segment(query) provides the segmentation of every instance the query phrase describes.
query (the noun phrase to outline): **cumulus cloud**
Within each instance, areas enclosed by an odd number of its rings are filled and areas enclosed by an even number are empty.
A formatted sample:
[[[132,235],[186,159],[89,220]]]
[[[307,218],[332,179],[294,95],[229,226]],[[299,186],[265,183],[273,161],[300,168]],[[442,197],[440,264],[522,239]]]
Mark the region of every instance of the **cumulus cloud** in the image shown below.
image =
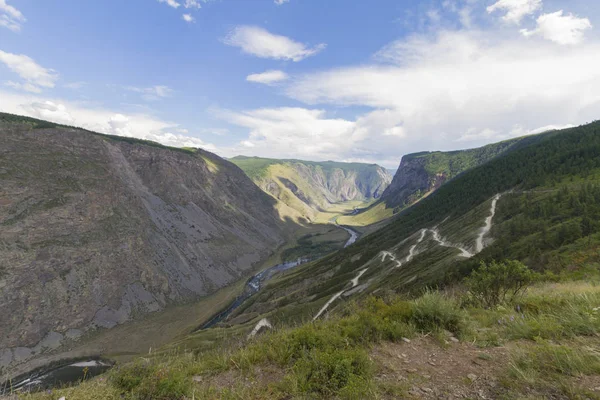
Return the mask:
[[[23,105],[23,109],[28,112],[28,114],[34,117],[63,124],[73,123],[74,119],[68,111],[65,105],[46,100],[47,101],[36,101]]]
[[[213,151],[217,150],[215,146],[205,142],[199,138],[181,134],[178,124],[162,120],[147,114],[128,114],[104,108],[91,108],[80,104],[58,99],[47,99],[36,96],[16,94],[0,91],[0,111],[29,116],[63,124],[77,126],[97,132],[138,138],[158,142],[168,146],[181,147],[198,147]]]
[[[289,77],[285,72],[277,70],[269,70],[271,71],[266,71],[262,73],[252,74],[247,76],[246,80],[250,82],[260,83],[268,85],[273,85],[273,84],[287,80]]]
[[[181,4],[175,0],[158,0],[159,3],[164,3],[171,7],[176,9],[181,6]]]
[[[14,32],[19,32],[23,23],[26,22],[24,15],[17,9],[13,6],[9,5],[6,0],[0,0],[0,27],[4,27]]]
[[[249,139],[239,142],[239,149],[230,149],[229,153],[243,153],[244,148],[253,148],[253,154],[265,156],[292,157],[329,158],[342,150],[341,145],[344,151],[349,149],[353,140],[355,123],[342,119],[328,118],[324,110],[282,107],[284,108],[267,108],[238,112],[227,110],[217,110],[216,115],[232,124],[250,129]]]
[[[491,14],[496,11],[505,11],[506,13],[502,18],[505,22],[510,23],[519,24],[525,16],[533,14],[542,7],[542,0],[500,0],[487,8],[487,12]]]
[[[549,42],[503,39],[491,32],[469,31],[445,31],[433,36],[415,36],[385,46],[370,65],[342,67],[304,75],[290,82],[285,90],[290,97],[312,105],[353,106],[373,109],[349,122],[343,138],[338,141],[338,157],[351,158],[359,156],[345,146],[348,142],[357,149],[365,149],[372,153],[364,157],[375,161],[410,152],[432,149],[450,150],[464,147],[464,141],[474,146],[517,135],[535,132],[541,127],[574,125],[597,119],[600,114],[600,44],[589,43],[565,49]],[[295,117],[289,116],[287,122],[278,121],[277,126],[289,124],[312,130],[312,124],[303,123]],[[272,122],[263,120],[265,129],[274,126]],[[317,120],[320,125],[324,117],[320,114]],[[326,142],[334,144],[335,135]],[[520,131],[513,129],[518,123]],[[316,155],[326,152],[322,148]]]
[[[282,5],[289,2],[291,0],[274,0],[274,3],[277,5]]]
[[[199,0],[185,0],[184,7],[187,9],[193,8],[198,9],[202,8]]]
[[[183,20],[189,23],[193,23],[195,22],[195,18],[190,14],[183,14],[182,17]]]
[[[562,10],[553,13],[545,14],[538,17],[536,29],[532,30],[523,29],[521,32],[526,37],[537,35],[562,45],[573,45],[581,43],[584,38],[584,31],[593,28],[590,20],[586,18],[578,18],[572,14],[564,15]]]
[[[9,81],[4,83],[14,88],[21,89],[31,92],[37,93],[41,92],[43,88],[53,88],[58,78],[58,74],[53,70],[42,67],[29,57],[25,55],[14,54],[6,52],[0,50],[0,61],[9,69],[18,75],[24,82],[20,83]]]
[[[224,40],[227,45],[241,48],[244,53],[256,56],[262,58],[266,58],[282,60],[290,60],[296,62],[317,54],[326,48],[326,44],[319,44],[311,48],[305,44],[295,41],[285,36],[275,35],[260,27],[254,26],[238,26],[230,32]]]

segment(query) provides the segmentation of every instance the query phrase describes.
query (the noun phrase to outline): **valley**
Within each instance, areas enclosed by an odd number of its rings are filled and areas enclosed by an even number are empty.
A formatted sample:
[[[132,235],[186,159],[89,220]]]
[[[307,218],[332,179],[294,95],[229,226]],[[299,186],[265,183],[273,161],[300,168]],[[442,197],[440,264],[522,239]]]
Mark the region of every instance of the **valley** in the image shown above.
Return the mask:
[[[431,334],[442,343],[461,343],[467,337],[482,346],[490,340],[490,329],[502,343],[512,343],[508,333],[485,322],[492,318],[514,318],[510,311],[527,307],[520,297],[506,301],[507,308],[491,310],[473,302],[464,288],[483,267],[501,262],[517,262],[537,278],[536,289],[546,297],[552,284],[581,285],[578,279],[600,279],[597,269],[600,225],[595,222],[600,215],[600,151],[598,122],[586,126],[530,136],[480,149],[424,157],[433,165],[453,165],[443,183],[430,179],[436,172],[418,182],[431,185],[425,195],[421,187],[408,185],[401,204],[394,201],[394,181],[376,199],[371,190],[359,195],[345,180],[334,180],[356,196],[329,199],[339,186],[324,184],[310,190],[305,175],[289,172],[283,181],[281,162],[259,160],[261,194],[255,194],[268,203],[279,239],[270,252],[240,273],[238,278],[200,299],[171,304],[108,329],[90,329],[82,338],[58,349],[48,349],[11,369],[13,376],[63,359],[79,360],[102,356],[118,363],[116,368],[106,375],[123,380],[129,369],[143,365],[183,372],[182,383],[186,394],[201,387],[211,399],[210,388],[199,385],[229,371],[245,371],[275,367],[278,377],[257,383],[256,390],[273,390],[282,396],[311,394],[317,397],[342,396],[352,378],[336,389],[324,384],[323,393],[287,384],[308,379],[297,370],[315,357],[347,357],[360,364],[365,351],[374,351],[372,359],[389,364],[386,354],[410,344],[412,337],[429,352],[435,344],[424,341]],[[390,201],[396,211],[373,224],[363,224],[362,218]],[[367,387],[382,396],[386,389],[365,370],[356,376],[370,376]],[[205,165],[214,174],[228,165],[215,158]],[[266,170],[272,182],[288,182],[279,192],[263,182]],[[421,160],[423,155],[405,157],[396,177],[415,159]],[[524,311],[519,315],[524,321],[535,320],[535,312]],[[343,170],[332,175],[356,179],[358,175]],[[63,393],[77,393],[88,387],[87,383]],[[561,301],[543,306],[562,311]],[[600,332],[593,320],[585,332]],[[425,164],[418,167],[421,171],[440,171]],[[226,365],[216,366],[205,359],[223,360]],[[102,390],[114,390],[114,383],[105,383]],[[586,340],[587,333],[576,333],[577,339]],[[587,287],[581,289],[596,297],[595,291]],[[248,182],[253,176],[244,165]],[[92,379],[88,385],[99,385],[98,380]],[[234,166],[231,173],[239,174],[240,170]],[[125,179],[136,179],[132,172]],[[348,343],[343,350],[337,343]],[[143,387],[133,386],[132,393]]]

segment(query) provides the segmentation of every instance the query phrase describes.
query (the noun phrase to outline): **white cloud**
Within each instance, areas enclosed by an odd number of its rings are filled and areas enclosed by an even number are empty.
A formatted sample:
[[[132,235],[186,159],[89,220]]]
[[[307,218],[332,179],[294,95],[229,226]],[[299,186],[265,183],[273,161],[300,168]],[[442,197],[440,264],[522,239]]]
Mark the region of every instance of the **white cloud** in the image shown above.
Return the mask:
[[[270,85],[287,80],[289,77],[285,72],[277,70],[269,70],[271,71],[266,71],[262,73],[252,74],[247,76],[246,80],[250,82],[260,83]]]
[[[131,86],[125,87],[127,90],[142,94],[142,98],[148,101],[154,101],[159,100],[163,98],[170,97],[174,91],[167,86],[161,85],[157,85],[151,87],[143,88]]]
[[[165,3],[169,6],[176,9],[181,6],[181,4],[175,0],[158,0],[159,3]]]
[[[198,0],[185,0],[184,7],[187,9],[193,8],[200,9],[201,7],[200,1]]]
[[[562,45],[572,45],[581,43],[584,38],[584,31],[593,27],[588,18],[579,18],[571,14],[563,15],[563,9],[554,13],[544,14],[538,17],[536,29],[532,30],[522,29],[521,33],[527,37],[535,35],[539,35],[547,39]]]
[[[224,39],[224,43],[228,45],[241,48],[243,52],[262,58],[266,58],[284,60],[300,61],[308,57],[313,56],[325,49],[326,44],[321,44],[311,47],[293,40],[287,37],[273,34],[260,27],[254,26],[238,26]]]
[[[23,109],[28,112],[28,114],[34,117],[63,124],[70,124],[75,120],[68,111],[65,105],[46,100],[46,101],[33,102],[28,104],[23,104]]]
[[[53,88],[58,77],[55,71],[43,67],[38,64],[28,56],[9,53],[0,50],[0,62],[6,65],[12,71],[21,77],[25,82],[21,83],[17,83],[10,81],[4,83],[14,88],[23,89],[32,92],[41,92],[43,88]]]
[[[63,124],[77,126],[97,132],[137,138],[154,141],[170,146],[179,147],[198,147],[213,151],[217,150],[214,145],[206,143],[198,138],[185,135],[178,132],[179,128],[176,123],[168,122],[146,114],[129,114],[102,108],[91,108],[80,104],[58,99],[49,99],[36,96],[16,94],[0,91],[0,111],[29,116]]]
[[[193,23],[195,22],[195,18],[190,14],[183,14],[182,17],[183,20],[189,23]]]
[[[507,12],[502,18],[505,22],[510,23],[519,24],[525,16],[533,14],[533,13],[542,8],[542,0],[500,0],[488,7],[486,12],[491,13],[502,10]]]
[[[17,32],[21,31],[21,26],[26,20],[23,14],[19,10],[12,6],[8,4],[6,0],[0,0],[0,27],[5,27],[12,31]]]
[[[274,3],[277,5],[282,5],[289,2],[291,0],[274,0]]]
[[[252,147],[254,155],[275,157],[300,157],[324,159],[330,159],[337,154],[339,156],[350,149],[355,141],[355,131],[356,123],[340,119],[327,118],[325,111],[300,108],[268,108],[237,112],[226,110],[220,110],[216,111],[217,116],[235,125],[250,129],[249,138],[240,142],[239,146],[226,150],[227,154],[233,155],[242,153]]]
[[[522,127],[521,133],[526,134],[540,127],[575,125],[597,119],[600,114],[600,44],[591,42],[565,49],[550,42],[502,38],[495,32],[459,31],[441,32],[435,36],[416,36],[390,44],[377,54],[376,61],[381,60],[385,63],[337,68],[298,77],[284,89],[290,97],[312,105],[353,106],[373,109],[352,121],[353,140],[340,139],[337,159],[359,157],[344,145],[349,142],[357,149],[364,149],[376,154],[362,157],[375,161],[410,152],[432,149],[451,150],[463,147],[460,142],[469,141],[471,145],[481,145],[518,134],[513,128],[517,124]],[[304,126],[295,118],[288,121]]]
[[[20,83],[12,81],[7,81],[3,84],[14,89],[26,91],[32,93],[41,93],[42,89],[30,83]]]

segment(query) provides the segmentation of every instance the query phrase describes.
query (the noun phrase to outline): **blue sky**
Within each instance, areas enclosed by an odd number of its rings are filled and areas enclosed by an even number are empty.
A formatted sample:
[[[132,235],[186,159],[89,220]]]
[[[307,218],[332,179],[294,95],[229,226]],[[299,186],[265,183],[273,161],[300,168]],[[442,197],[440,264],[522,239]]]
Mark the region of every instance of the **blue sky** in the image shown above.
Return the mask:
[[[600,42],[595,26],[600,16],[600,2],[589,0],[442,0],[420,1],[384,0],[92,0],[0,0],[0,109],[109,133],[155,140],[169,145],[203,147],[226,157],[239,154],[307,159],[374,162],[395,168],[403,154],[425,150],[450,150],[477,146],[511,137],[588,122],[600,117]]]

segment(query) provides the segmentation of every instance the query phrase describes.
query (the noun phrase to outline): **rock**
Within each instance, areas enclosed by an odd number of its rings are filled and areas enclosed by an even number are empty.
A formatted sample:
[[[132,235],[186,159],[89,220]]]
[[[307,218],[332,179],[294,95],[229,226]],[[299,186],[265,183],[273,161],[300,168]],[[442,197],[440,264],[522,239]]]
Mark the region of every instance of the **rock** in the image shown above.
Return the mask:
[[[0,178],[0,221],[15,221],[9,229],[0,229],[0,264],[5,261],[11,266],[0,274],[0,316],[11,315],[15,318],[0,318],[0,349],[34,348],[42,340],[36,352],[18,349],[11,363],[22,361],[45,350],[54,350],[63,339],[60,335],[72,340],[93,327],[110,328],[132,319],[140,319],[169,305],[195,301],[239,280],[272,255],[273,249],[284,243],[286,227],[274,206],[275,200],[259,188],[236,165],[204,150],[187,151],[146,144],[133,140],[116,140],[71,128],[32,129],[30,124],[0,122],[0,170],[9,171]],[[8,360],[7,354],[0,354],[3,364]],[[31,157],[42,152],[44,157]]]
[[[458,343],[461,341],[455,337],[450,337],[450,341],[454,343]]]
[[[203,380],[202,376],[195,376],[191,379],[195,382],[199,383],[203,382]]]
[[[433,390],[430,388],[424,387],[420,389],[422,390],[422,391],[426,393],[433,393]]]
[[[66,400],[66,397],[64,396],[58,399],[59,400]]]
[[[411,340],[407,338],[402,338],[402,341],[406,343],[411,343]]]
[[[477,375],[473,374],[469,374],[467,377],[471,382],[475,382],[478,378]]]

